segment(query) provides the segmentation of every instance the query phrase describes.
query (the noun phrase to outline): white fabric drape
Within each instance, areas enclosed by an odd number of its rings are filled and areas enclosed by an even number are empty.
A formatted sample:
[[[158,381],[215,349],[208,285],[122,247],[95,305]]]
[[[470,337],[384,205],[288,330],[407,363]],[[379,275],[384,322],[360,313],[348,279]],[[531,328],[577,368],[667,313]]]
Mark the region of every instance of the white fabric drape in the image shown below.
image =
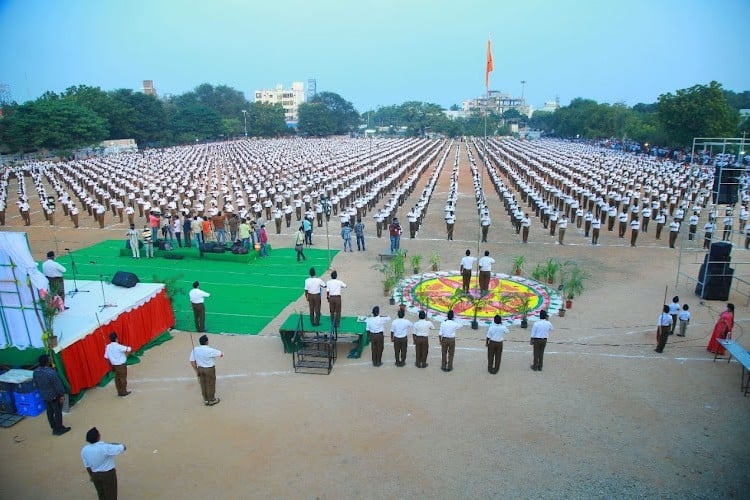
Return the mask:
[[[34,295],[38,300],[38,289],[48,289],[49,285],[47,279],[39,270],[29,250],[26,234],[21,232],[0,232],[0,281],[0,349],[12,346],[22,349],[29,347],[44,347],[41,338],[42,328],[34,308],[34,299],[27,283],[27,276],[34,290]],[[16,267],[10,266],[11,261]]]

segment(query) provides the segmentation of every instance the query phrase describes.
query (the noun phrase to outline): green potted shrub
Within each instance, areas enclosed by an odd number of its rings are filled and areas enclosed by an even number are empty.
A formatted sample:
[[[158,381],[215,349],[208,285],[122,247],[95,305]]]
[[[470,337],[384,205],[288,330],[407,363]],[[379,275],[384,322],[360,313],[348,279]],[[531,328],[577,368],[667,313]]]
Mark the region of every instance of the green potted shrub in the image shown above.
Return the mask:
[[[541,281],[544,279],[545,275],[545,267],[542,263],[537,263],[532,272],[532,278],[537,281]]]
[[[514,257],[513,262],[513,272],[516,276],[520,276],[523,272],[523,267],[525,263],[525,256],[521,255]]]
[[[522,315],[521,324],[520,323],[521,328],[528,328],[528,314],[530,310],[530,306],[532,298],[525,294],[520,294],[520,303],[516,311]]]
[[[561,268],[561,263],[557,259],[553,258],[549,258],[544,266],[544,276],[548,284],[554,284],[556,279],[557,275]]]
[[[569,310],[572,306],[572,302],[575,297],[580,295],[584,290],[583,281],[586,277],[585,273],[576,267],[567,278],[563,286],[563,293],[566,301],[565,308]]]
[[[410,259],[412,267],[413,273],[414,274],[419,274],[420,272],[420,265],[423,257],[422,256],[418,254],[413,254]]]
[[[439,269],[440,259],[440,255],[436,252],[434,252],[430,257],[430,259],[429,259],[432,269],[433,272],[437,272]]]

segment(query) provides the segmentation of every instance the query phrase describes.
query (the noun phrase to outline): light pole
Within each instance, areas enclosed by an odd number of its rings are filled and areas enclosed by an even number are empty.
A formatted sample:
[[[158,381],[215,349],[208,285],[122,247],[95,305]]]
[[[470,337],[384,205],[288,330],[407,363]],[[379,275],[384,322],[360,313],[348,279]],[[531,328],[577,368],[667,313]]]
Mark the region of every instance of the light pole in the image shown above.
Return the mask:
[[[244,116],[244,134],[246,138],[247,136],[247,113],[248,111],[244,109],[243,108],[242,112]]]
[[[524,98],[524,93],[526,80],[522,80],[520,83],[522,84],[522,92],[521,97],[522,103]]]

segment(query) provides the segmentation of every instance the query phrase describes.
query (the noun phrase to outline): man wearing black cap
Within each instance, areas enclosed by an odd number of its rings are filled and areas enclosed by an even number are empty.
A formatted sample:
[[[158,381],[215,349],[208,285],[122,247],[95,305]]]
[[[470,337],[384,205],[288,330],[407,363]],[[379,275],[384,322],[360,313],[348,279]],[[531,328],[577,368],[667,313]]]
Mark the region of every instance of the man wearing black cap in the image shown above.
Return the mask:
[[[55,369],[50,366],[50,360],[48,355],[45,354],[38,357],[39,366],[33,372],[33,379],[45,404],[49,423],[54,435],[61,435],[71,430],[70,427],[64,427],[62,417],[62,407],[65,391],[62,381]]]
[[[89,430],[86,435],[86,441],[89,443],[82,448],[81,453],[82,462],[88,473],[91,481],[95,487],[100,500],[117,499],[117,477],[114,457],[122,453],[126,450],[126,446],[121,443],[107,443],[100,440],[101,437],[99,431],[94,427]]]
[[[215,397],[215,384],[216,380],[215,367],[215,359],[219,357],[223,357],[223,352],[208,346],[208,336],[202,335],[199,339],[200,345],[193,348],[190,355],[189,360],[198,377],[205,406],[212,406],[219,403],[220,399]]]
[[[66,271],[65,267],[55,261],[55,255],[54,251],[49,251],[47,254],[47,260],[42,265],[42,270],[44,274],[48,279],[50,288],[49,291],[52,295],[52,296],[57,295],[64,299],[65,295],[63,275]]]
[[[131,351],[130,347],[118,343],[118,338],[117,333],[111,332],[109,336],[110,342],[105,349],[104,357],[109,361],[115,376],[115,383],[118,396],[125,397],[132,392],[127,390],[127,353]]]

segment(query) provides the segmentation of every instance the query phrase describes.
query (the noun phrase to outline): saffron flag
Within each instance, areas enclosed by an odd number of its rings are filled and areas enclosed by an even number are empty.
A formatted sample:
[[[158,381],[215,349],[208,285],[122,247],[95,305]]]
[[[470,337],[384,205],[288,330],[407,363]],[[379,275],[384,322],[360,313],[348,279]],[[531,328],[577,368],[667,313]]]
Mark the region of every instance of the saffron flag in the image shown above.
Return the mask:
[[[486,69],[485,84],[488,91],[489,91],[489,78],[490,74],[494,69],[494,67],[491,46],[491,39],[488,38],[487,46],[486,63]]]

